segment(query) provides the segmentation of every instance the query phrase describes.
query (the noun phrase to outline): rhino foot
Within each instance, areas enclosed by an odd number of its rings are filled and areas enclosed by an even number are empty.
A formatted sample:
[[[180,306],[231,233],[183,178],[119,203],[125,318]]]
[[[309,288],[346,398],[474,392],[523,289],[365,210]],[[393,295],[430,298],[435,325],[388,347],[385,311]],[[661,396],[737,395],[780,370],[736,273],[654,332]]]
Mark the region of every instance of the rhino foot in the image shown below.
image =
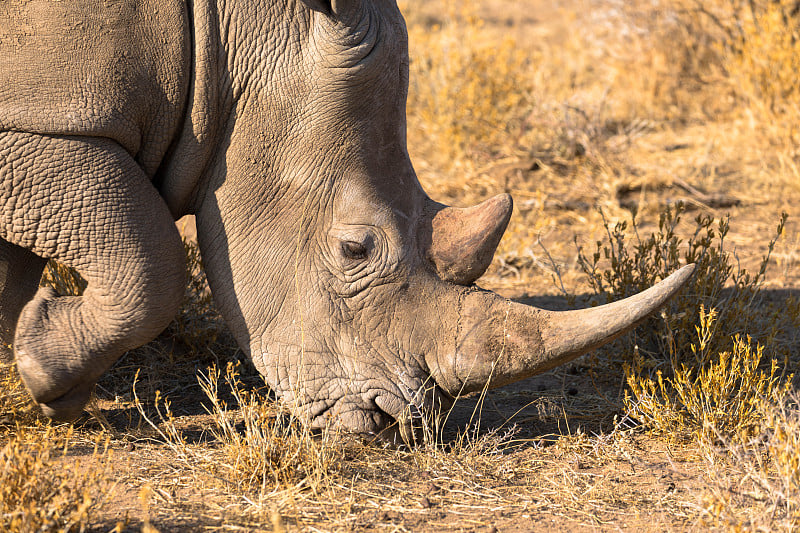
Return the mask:
[[[94,389],[94,383],[88,386],[83,384],[72,388],[68,392],[57,398],[48,402],[38,404],[43,414],[57,422],[69,422],[78,418],[89,400]]]

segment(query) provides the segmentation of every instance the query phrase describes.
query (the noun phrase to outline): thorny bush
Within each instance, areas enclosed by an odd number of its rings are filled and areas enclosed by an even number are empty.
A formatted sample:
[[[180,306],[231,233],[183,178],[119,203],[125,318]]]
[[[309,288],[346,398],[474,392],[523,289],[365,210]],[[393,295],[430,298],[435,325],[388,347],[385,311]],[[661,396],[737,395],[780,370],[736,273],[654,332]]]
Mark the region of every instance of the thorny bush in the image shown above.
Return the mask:
[[[717,220],[708,215],[697,215],[692,235],[684,242],[676,232],[684,209],[678,204],[661,212],[657,230],[644,239],[640,235],[635,211],[631,219],[632,237],[625,221],[612,226],[606,221],[607,242],[598,241],[591,257],[579,249],[579,263],[595,292],[608,301],[620,299],[647,288],[685,263],[696,263],[695,276],[659,316],[651,317],[626,340],[616,343],[616,349],[627,355],[624,367],[630,392],[625,401],[631,416],[652,429],[667,434],[697,438],[700,443],[712,443],[722,439],[742,441],[765,430],[767,422],[762,415],[765,406],[781,403],[790,389],[792,376],[787,374],[790,353],[781,350],[780,335],[786,328],[800,325],[800,306],[794,299],[767,317],[756,309],[762,305],[761,290],[772,250],[784,227],[788,215],[782,215],[757,272],[753,275],[739,265],[734,254],[725,248],[725,239],[729,230],[729,218]]]

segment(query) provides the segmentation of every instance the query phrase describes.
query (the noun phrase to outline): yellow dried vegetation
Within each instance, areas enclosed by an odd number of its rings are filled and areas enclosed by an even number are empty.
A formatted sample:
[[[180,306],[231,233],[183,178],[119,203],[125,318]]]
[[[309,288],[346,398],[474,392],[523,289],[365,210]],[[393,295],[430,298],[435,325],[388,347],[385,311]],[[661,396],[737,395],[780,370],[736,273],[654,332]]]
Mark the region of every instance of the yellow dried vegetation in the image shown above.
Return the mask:
[[[722,115],[743,118],[755,133],[767,134],[770,142],[797,154],[800,108],[800,82],[796,74],[800,65],[800,10],[795,0],[656,0],[648,3],[634,2],[621,4],[623,16],[608,19],[606,29],[625,36],[620,45],[611,48],[619,62],[613,63],[616,75],[612,91],[630,96],[631,112],[650,116],[684,120],[688,118],[719,119]]]
[[[12,533],[43,532],[71,532],[84,531],[97,524],[98,516],[113,496],[115,487],[111,470],[113,459],[109,435],[77,433],[71,424],[56,425],[44,419],[21,380],[14,362],[0,361],[0,531]],[[58,294],[74,296],[82,294],[86,287],[86,282],[77,271],[50,259],[42,276],[41,285],[52,287]]]
[[[786,361],[779,362],[773,359],[765,370],[764,347],[759,344],[753,345],[752,339],[735,336],[731,350],[714,355],[708,350],[716,326],[716,313],[713,309],[707,312],[701,308],[697,342],[689,346],[699,364],[691,366],[672,360],[668,377],[657,369],[655,379],[642,372],[641,360],[626,368],[627,383],[632,391],[626,402],[631,416],[667,437],[693,438],[707,446],[723,440],[738,443],[744,442],[769,428],[769,419],[764,417],[765,406],[777,405],[785,401],[790,391],[792,375],[785,376]]]
[[[20,424],[29,425],[35,424],[38,418],[38,410],[26,389],[17,371],[15,363],[0,360],[0,414],[5,424],[10,425]]]
[[[41,285],[52,287],[59,295],[81,295],[87,286],[87,282],[82,277],[76,270],[60,263],[54,260],[49,260],[42,277]]]
[[[738,42],[734,41],[727,54],[725,66],[731,82],[739,95],[745,99],[748,119],[754,130],[764,132],[772,143],[787,151],[795,158],[800,154],[800,58],[800,6],[796,1],[778,0],[766,2],[753,2],[746,16],[742,16]]]
[[[496,156],[498,148],[507,145],[509,139],[518,134],[526,110],[530,108],[531,89],[530,58],[510,36],[499,42],[485,40],[482,35],[484,22],[478,15],[478,5],[474,2],[457,2],[450,0],[442,3],[441,21],[426,27],[422,25],[410,26],[410,82],[408,106],[408,119],[415,136],[429,140],[432,151],[425,156],[439,155],[435,158],[440,162],[453,163],[490,152]],[[408,11],[413,11],[412,6],[400,6]]]
[[[111,480],[109,466],[112,456],[107,438],[97,437],[90,445],[73,443],[73,430],[46,426],[33,430],[17,425],[15,430],[4,433],[0,439],[0,531],[19,533],[38,531],[49,532],[83,531],[96,520],[96,513],[113,495],[114,484]]]
[[[176,317],[170,324],[168,329],[169,334],[177,338],[194,352],[204,352],[209,351],[219,338],[224,329],[223,321],[213,304],[213,299],[207,281],[199,248],[193,241],[187,240],[184,236],[183,241],[186,258],[186,271],[187,281],[184,293],[184,299]]]
[[[210,424],[206,430],[215,445],[206,447],[189,444],[177,424],[168,399],[157,393],[154,402],[156,418],[148,416],[146,407],[135,397],[136,406],[142,416],[172,450],[180,460],[203,472],[209,478],[221,480],[224,488],[235,493],[257,494],[261,498],[285,491],[319,490],[334,469],[341,454],[335,428],[314,432],[305,421],[289,413],[286,408],[243,384],[236,365],[228,364],[222,379],[216,366],[198,374],[198,382],[208,401],[204,406],[210,417]],[[224,392],[219,389],[221,378],[227,386]]]

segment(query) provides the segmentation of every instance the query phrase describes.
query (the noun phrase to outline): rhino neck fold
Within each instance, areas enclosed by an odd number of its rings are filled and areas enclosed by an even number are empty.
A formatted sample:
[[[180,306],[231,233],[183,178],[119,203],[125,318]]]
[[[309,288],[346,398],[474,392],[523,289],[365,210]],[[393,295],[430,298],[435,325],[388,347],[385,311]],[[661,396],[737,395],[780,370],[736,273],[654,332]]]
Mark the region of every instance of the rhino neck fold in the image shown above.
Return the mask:
[[[154,183],[176,220],[184,215],[194,213],[201,184],[206,178],[209,166],[219,149],[228,115],[222,101],[223,88],[230,85],[227,72],[221,59],[220,23],[216,4],[211,0],[193,0],[186,5],[189,28],[187,32],[186,55],[191,67],[187,93],[185,98],[183,122],[154,178]]]

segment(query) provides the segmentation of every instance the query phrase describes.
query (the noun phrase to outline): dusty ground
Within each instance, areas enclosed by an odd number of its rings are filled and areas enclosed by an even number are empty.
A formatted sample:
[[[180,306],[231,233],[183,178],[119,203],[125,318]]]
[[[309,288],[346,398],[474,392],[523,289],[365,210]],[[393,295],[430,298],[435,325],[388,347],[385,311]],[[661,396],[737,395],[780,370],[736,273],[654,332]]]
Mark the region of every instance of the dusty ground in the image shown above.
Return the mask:
[[[217,448],[207,430],[211,425],[194,372],[239,356],[224,338],[200,354],[166,336],[147,347],[125,357],[99,384],[97,394],[103,420],[87,416],[78,430],[77,441],[99,433],[109,435],[113,457],[108,468],[116,486],[110,502],[93,516],[93,530],[139,531],[147,522],[160,531],[496,531],[705,530],[703,510],[712,487],[708,461],[698,449],[633,430],[619,408],[623,385],[620,370],[589,372],[593,361],[581,360],[566,367],[488,393],[485,398],[460,399],[450,415],[439,451],[397,449],[354,442],[344,445],[343,460],[331,468],[332,482],[301,490],[279,490],[266,494],[241,489],[189,459],[182,459],[147,426],[132,402],[132,377],[141,368],[137,393],[151,416],[157,390],[171,399],[175,426],[182,429],[190,447],[212,453]],[[588,246],[604,235],[595,207],[604,205],[611,218],[623,217],[632,205],[638,206],[644,232],[653,228],[661,207],[683,199],[694,214],[731,215],[730,242],[744,266],[756,267],[782,210],[792,215],[774,253],[766,294],[777,306],[800,290],[800,236],[796,206],[800,196],[800,176],[793,182],[787,173],[774,177],[749,155],[741,153],[740,124],[689,120],[642,129],[627,139],[625,173],[596,182],[591,173],[572,173],[532,150],[517,152],[470,176],[491,195],[506,190],[515,195],[516,207],[508,240],[503,243],[495,263],[479,284],[519,300],[552,309],[564,309],[570,305],[553,276],[556,265],[567,292],[582,295],[589,290],[577,265],[574,238]],[[485,0],[479,12],[491,34],[514,36],[520,47],[559,46],[603,9],[617,9],[614,2]],[[462,206],[475,199],[441,181],[441,173],[426,161],[425,140],[409,132],[411,153],[425,187]],[[443,18],[434,3],[414,2],[405,7],[415,19],[438,25]],[[63,468],[72,468],[91,449],[78,447],[63,459]],[[497,437],[484,447],[463,445],[464,435]],[[245,370],[245,382],[257,388],[259,379]]]
[[[113,432],[111,474],[118,484],[113,501],[97,518],[100,530],[110,529],[117,522],[126,523],[125,531],[137,531],[146,517],[161,531],[184,531],[210,529],[255,531],[274,529],[274,509],[280,509],[286,528],[314,531],[344,530],[407,531],[578,531],[603,529],[652,530],[703,529],[698,521],[707,465],[692,447],[667,443],[618,428],[614,436],[616,406],[606,403],[579,365],[563,371],[541,376],[489,393],[480,406],[475,398],[459,401],[449,418],[441,457],[385,448],[377,444],[352,443],[336,474],[343,484],[319,493],[287,494],[286,498],[266,497],[266,509],[250,506],[244,495],[178,460],[170,447],[158,441],[136,412],[123,401],[99,400],[108,424],[104,430]],[[197,399],[203,392],[185,378],[161,379],[156,384],[169,386],[177,425],[194,447],[214,446],[205,432],[212,424]],[[509,434],[503,450],[445,451],[458,446],[460,435]],[[145,513],[140,496],[143,486],[153,487],[153,495]],[[84,432],[99,431],[96,421],[88,420]],[[145,404],[154,399],[144,395]]]

